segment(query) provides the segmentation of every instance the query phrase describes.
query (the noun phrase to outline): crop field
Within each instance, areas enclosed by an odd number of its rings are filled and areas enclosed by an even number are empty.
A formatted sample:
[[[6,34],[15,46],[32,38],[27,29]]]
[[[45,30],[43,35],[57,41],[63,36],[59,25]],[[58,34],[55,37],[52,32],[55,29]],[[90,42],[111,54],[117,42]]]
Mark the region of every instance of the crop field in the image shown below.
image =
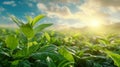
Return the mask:
[[[13,16],[11,16],[12,20],[17,24],[19,28],[15,29],[1,28],[0,31],[0,67],[120,67],[120,35],[119,33],[115,33],[93,34],[85,32],[69,32],[63,33],[59,31],[47,30],[42,30],[48,27],[54,25],[50,23],[42,24],[36,26],[36,23],[40,20],[46,16],[42,15],[38,15],[37,17],[33,18],[32,18],[29,16],[27,16],[28,23],[22,23],[20,20]]]

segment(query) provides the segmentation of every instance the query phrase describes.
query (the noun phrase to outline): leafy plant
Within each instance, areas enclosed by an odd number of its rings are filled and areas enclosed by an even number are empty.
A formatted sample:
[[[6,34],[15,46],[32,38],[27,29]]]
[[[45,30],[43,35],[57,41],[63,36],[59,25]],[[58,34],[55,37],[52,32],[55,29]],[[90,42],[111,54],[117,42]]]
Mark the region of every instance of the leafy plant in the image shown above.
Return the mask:
[[[37,22],[45,17],[45,15],[40,15],[36,16],[35,18],[33,18],[29,16],[27,16],[27,21],[28,19],[27,23],[25,23],[16,18],[17,17],[11,16],[11,17],[14,22],[18,25],[20,29],[27,38],[31,38],[38,32],[39,32],[47,27],[51,26],[53,24],[51,23],[43,24],[36,26],[34,25],[37,23],[39,23]]]
[[[7,60],[5,60],[9,62],[9,58],[11,58],[10,61],[11,67],[17,67],[15,66],[19,67],[23,66],[21,67],[31,67],[31,64],[28,60],[33,53],[37,52],[38,49],[39,51],[40,46],[37,42],[37,41],[32,40],[36,34],[47,27],[51,26],[53,24],[51,23],[41,24],[37,26],[34,24],[37,24],[39,20],[40,20],[46,16],[44,15],[40,15],[36,16],[35,18],[33,18],[29,16],[27,16],[27,21],[28,19],[27,23],[24,23],[20,20],[13,16],[11,16],[11,19],[17,24],[20,29],[21,30],[17,30],[20,31],[15,34],[10,34],[5,37],[5,41],[6,45],[7,48],[3,48],[6,49],[7,49],[7,51],[5,50],[2,51],[2,54],[4,51],[4,55],[6,55]],[[23,42],[22,44],[21,37],[22,39],[25,35],[24,41],[23,39],[24,42],[26,38],[27,40],[27,42],[25,43]]]
[[[110,51],[106,51],[107,55],[113,60],[115,65],[119,67],[120,67],[120,55],[112,52]]]

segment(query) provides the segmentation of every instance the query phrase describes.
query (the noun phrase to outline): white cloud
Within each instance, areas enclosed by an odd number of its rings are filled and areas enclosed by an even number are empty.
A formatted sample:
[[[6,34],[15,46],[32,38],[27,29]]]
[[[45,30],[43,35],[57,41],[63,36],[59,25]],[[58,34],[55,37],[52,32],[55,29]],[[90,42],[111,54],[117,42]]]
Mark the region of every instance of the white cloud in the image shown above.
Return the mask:
[[[96,3],[95,7],[96,6],[98,6],[99,4],[100,8],[104,8],[102,7],[110,9],[110,11],[116,12],[120,11],[120,0],[88,0],[89,2],[90,3],[95,4]]]
[[[16,5],[15,1],[4,1],[3,4],[6,5],[16,6]]]
[[[77,23],[78,27],[79,26],[78,22],[83,22],[84,24],[88,24],[93,21],[96,20],[101,23],[108,23],[112,21],[115,21],[119,19],[120,19],[120,18],[115,18],[116,20],[115,20],[112,18],[110,17],[114,17],[112,15],[116,13],[119,15],[120,15],[120,0],[87,0],[82,4],[81,5],[79,4],[74,5],[78,7],[78,11],[73,13],[72,12],[70,9],[71,8],[66,7],[68,6],[66,5],[59,6],[57,2],[53,2],[49,3],[46,5],[43,3],[38,3],[37,5],[38,9],[39,9],[45,12],[45,14],[46,12],[48,16],[58,16],[56,17],[60,18],[61,22],[64,22],[64,20],[70,20],[70,21],[73,20],[78,20],[72,23],[76,23]],[[65,3],[70,3],[69,0],[58,0]],[[74,0],[71,0],[72,3]],[[67,23],[67,24],[71,24],[71,23]],[[74,1],[77,2],[77,1],[78,0]],[[68,22],[69,22],[69,21],[65,21]],[[110,18],[112,19],[109,19]]]
[[[66,18],[70,15],[71,15],[70,9],[69,8],[65,6],[61,7],[56,5],[56,6],[53,7],[53,6],[48,9],[47,12],[48,15],[52,15],[55,16],[55,15],[59,17],[59,18],[63,17],[61,18]]]
[[[38,9],[46,11],[48,8],[42,3],[38,3],[37,5]]]
[[[71,15],[70,9],[66,6],[60,6],[56,4],[56,6],[54,3],[54,6],[52,2],[52,5],[50,2],[49,6],[46,6],[46,5],[42,3],[38,3],[37,5],[38,9],[40,9],[42,11],[46,12],[48,16],[58,16],[60,19],[60,17],[64,17],[64,18],[68,16],[69,15]]]

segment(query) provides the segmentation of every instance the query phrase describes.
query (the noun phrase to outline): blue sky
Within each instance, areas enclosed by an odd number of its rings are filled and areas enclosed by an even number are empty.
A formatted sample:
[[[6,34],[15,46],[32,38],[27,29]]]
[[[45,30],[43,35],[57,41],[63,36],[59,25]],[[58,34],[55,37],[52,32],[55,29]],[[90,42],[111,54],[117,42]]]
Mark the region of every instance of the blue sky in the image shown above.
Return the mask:
[[[103,24],[104,23],[105,23],[120,22],[120,0],[1,0],[0,3],[0,24],[12,24],[12,22],[9,17],[8,15],[13,15],[17,17],[25,22],[26,21],[25,18],[26,15],[31,15],[29,16],[35,17],[36,15],[43,14],[47,15],[47,17],[41,21],[44,22],[51,22],[55,24],[55,25],[72,26],[76,27],[80,27],[84,25],[88,25],[94,21],[96,21]]]

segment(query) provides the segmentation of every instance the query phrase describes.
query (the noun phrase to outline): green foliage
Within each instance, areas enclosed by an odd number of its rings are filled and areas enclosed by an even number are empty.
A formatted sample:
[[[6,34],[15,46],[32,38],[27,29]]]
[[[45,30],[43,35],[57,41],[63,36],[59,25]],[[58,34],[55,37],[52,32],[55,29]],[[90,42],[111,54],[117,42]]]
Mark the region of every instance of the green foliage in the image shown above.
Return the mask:
[[[64,48],[66,47],[61,47],[61,49],[60,47],[58,51],[63,57],[64,55],[64,59],[65,58],[69,61],[75,62],[74,61],[74,59],[71,53],[66,49]]]
[[[29,16],[26,16],[27,20],[27,22],[25,23],[13,16],[11,16],[11,19],[18,25],[19,29],[9,30],[11,29],[0,29],[0,67],[118,67],[116,66],[120,67],[120,44],[120,38],[119,34],[106,34],[100,35],[96,34],[84,33],[79,33],[71,32],[73,33],[68,32],[64,33],[63,32],[51,31],[52,30],[46,31],[48,30],[43,31],[41,31],[53,24],[49,23],[43,24],[38,24],[38,21],[43,19],[46,16],[42,15],[38,15],[37,17],[33,18]],[[108,57],[109,55],[109,59]]]
[[[120,67],[120,55],[112,52],[110,51],[106,51],[107,55],[113,60],[116,66]]]
[[[47,60],[48,67],[56,67],[55,63],[53,61],[50,57],[47,57],[46,62]]]
[[[18,44],[18,40],[14,35],[11,35],[7,36],[7,37],[5,41],[6,42],[6,46],[12,50],[15,50],[13,49],[17,48]]]
[[[39,25],[35,28],[34,29],[35,32],[38,32],[46,28],[47,27],[51,26],[53,24],[51,23],[47,24],[43,24]]]
[[[13,16],[11,16],[11,18],[13,21],[14,22],[18,25],[23,33],[27,38],[31,38],[38,32],[39,32],[47,27],[51,26],[53,24],[51,23],[50,23],[46,24],[48,23],[39,25],[36,27],[35,24],[39,22],[38,21],[44,18],[46,16],[44,15],[39,15],[37,16],[36,17],[32,19],[32,17],[28,16],[26,17],[28,21],[27,23],[24,23],[15,17]]]
[[[21,26],[20,27],[21,30],[27,38],[32,38],[34,36],[34,32],[32,27],[28,24],[25,24]]]
[[[40,20],[46,16],[44,15],[39,15],[35,17],[31,23],[32,27],[33,26]]]
[[[14,22],[19,26],[23,25],[23,22],[18,19],[14,16],[11,16],[11,18],[13,21]]]

